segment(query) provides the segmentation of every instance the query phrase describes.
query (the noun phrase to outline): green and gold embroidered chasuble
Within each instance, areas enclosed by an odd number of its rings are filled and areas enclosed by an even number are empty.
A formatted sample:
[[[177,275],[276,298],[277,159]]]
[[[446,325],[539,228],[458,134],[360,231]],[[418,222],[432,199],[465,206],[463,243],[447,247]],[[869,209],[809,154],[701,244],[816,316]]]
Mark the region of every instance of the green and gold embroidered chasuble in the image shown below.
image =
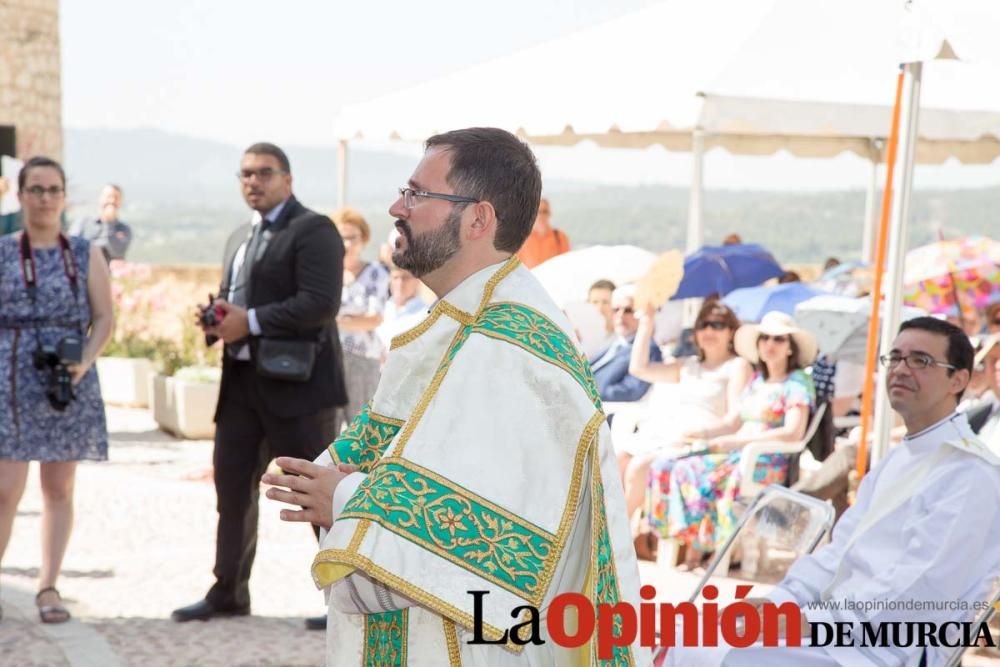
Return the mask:
[[[409,608],[370,614],[344,613],[331,605],[328,638],[328,665],[588,665],[617,666],[649,664],[649,649],[621,646],[610,660],[598,660],[593,645],[573,650],[558,647],[547,636],[544,619],[548,604],[558,593],[581,593],[596,603],[638,602],[638,574],[610,437],[589,366],[567,334],[568,322],[529,271],[514,258],[474,274],[436,304],[425,321],[394,339],[375,398],[318,461],[355,463],[367,475],[343,506],[312,565],[316,585],[324,588],[356,573],[384,584],[413,603]],[[471,645],[475,599],[468,591],[488,591],[482,598],[483,637],[495,641],[522,619],[511,611],[526,604],[540,609],[542,645]]]

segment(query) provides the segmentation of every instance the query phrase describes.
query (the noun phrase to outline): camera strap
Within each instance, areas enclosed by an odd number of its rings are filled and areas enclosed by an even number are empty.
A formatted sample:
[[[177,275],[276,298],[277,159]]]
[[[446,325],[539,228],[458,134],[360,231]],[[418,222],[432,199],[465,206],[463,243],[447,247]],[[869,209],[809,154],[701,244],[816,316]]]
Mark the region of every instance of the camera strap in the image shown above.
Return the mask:
[[[26,232],[22,231],[19,246],[23,281],[34,311],[37,299],[37,271],[29,238]],[[64,234],[60,233],[59,238],[60,250],[65,274],[73,294],[75,305],[79,303],[78,267],[68,240]],[[77,318],[76,327],[82,336],[83,330],[82,322]],[[36,327],[35,331],[36,343],[40,344],[40,334]]]
[[[34,305],[37,298],[37,272],[29,238],[26,232],[22,232],[20,242],[20,251],[22,274],[23,280],[30,299]],[[60,233],[59,238],[61,257],[63,261],[64,271],[74,297],[74,301],[78,301],[78,267],[67,238]]]

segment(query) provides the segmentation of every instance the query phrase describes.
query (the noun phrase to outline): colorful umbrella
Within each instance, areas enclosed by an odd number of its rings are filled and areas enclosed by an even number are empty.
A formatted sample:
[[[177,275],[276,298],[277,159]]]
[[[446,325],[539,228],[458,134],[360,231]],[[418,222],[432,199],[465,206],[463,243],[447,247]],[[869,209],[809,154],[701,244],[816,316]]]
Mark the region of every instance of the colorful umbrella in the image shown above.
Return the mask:
[[[684,263],[684,276],[673,299],[704,297],[714,294],[725,295],[737,288],[756,286],[771,278],[782,276],[784,272],[769,251],[756,244],[739,244],[722,246],[705,246],[685,258]]]
[[[793,316],[796,304],[826,293],[822,291],[800,282],[792,282],[773,286],[762,286],[737,289],[731,292],[723,298],[723,303],[731,307],[739,319],[744,322],[759,322],[765,313],[772,311],[779,311]]]
[[[904,302],[936,314],[959,315],[959,309],[981,309],[1000,300],[1000,243],[982,236],[971,236],[957,239],[940,241],[914,249],[906,255],[904,278]]]

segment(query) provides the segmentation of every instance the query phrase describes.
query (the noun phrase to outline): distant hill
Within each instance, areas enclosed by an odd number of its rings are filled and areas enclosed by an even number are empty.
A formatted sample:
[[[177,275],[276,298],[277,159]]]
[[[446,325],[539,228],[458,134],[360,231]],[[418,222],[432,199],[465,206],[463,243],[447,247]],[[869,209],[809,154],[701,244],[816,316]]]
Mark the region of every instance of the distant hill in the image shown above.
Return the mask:
[[[118,182],[126,192],[125,216],[137,232],[131,258],[156,263],[218,263],[226,235],[247,216],[235,178],[241,147],[153,130],[115,130],[67,129],[65,153],[70,180],[71,216],[90,212],[103,182]],[[769,247],[781,262],[822,262],[827,256],[856,257],[860,254],[864,193],[859,190],[814,192],[720,191],[707,191],[704,200],[705,239],[711,243],[732,232]],[[566,230],[575,246],[627,243],[657,251],[683,247],[687,216],[687,189],[663,186],[626,187],[574,182],[547,182],[545,189],[553,204],[553,223]],[[975,233],[1000,236],[1000,222],[997,218],[1000,187],[982,189],[914,192],[909,239],[910,247],[936,239],[939,228],[949,237]],[[415,163],[411,156],[355,149],[351,154],[349,182],[352,203],[363,212],[374,229],[371,256],[393,223],[387,212],[397,187],[406,181]],[[295,177],[296,194],[309,206],[327,213],[336,203],[336,149],[287,146]]]

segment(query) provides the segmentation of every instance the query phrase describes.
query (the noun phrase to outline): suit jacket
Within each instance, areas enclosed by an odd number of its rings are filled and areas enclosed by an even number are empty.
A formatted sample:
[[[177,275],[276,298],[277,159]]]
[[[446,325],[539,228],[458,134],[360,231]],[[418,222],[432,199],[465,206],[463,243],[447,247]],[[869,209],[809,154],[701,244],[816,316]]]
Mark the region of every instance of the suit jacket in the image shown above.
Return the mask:
[[[340,305],[343,276],[344,245],[336,228],[328,218],[306,208],[292,196],[287,201],[278,218],[268,226],[272,236],[253,266],[247,293],[247,308],[254,309],[262,337],[321,341],[312,375],[307,382],[292,382],[254,376],[259,393],[272,413],[285,418],[312,414],[322,409],[347,404],[342,357],[335,319]],[[226,242],[220,295],[227,299],[233,262],[238,249],[247,240],[251,226],[248,222],[235,230]],[[235,361],[227,353],[224,357],[219,407],[227,390],[227,377]],[[249,339],[252,360],[256,359],[258,337],[251,335]],[[221,416],[217,408],[216,420]]]
[[[591,359],[591,366],[602,401],[636,401],[643,397],[651,385],[633,376],[628,373],[632,343],[618,348],[611,357],[605,358],[611,346],[605,348]],[[655,343],[650,341],[650,360],[658,362],[662,360],[661,352]]]

